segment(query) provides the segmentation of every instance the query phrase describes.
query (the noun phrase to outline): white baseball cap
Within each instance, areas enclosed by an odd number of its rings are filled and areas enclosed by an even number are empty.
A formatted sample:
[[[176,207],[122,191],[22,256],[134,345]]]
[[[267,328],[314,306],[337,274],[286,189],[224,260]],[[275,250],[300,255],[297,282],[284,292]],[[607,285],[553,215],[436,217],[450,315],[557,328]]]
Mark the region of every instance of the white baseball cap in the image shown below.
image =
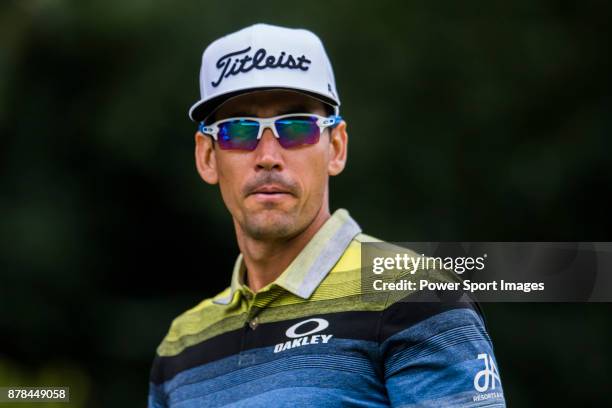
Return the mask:
[[[256,24],[220,38],[209,45],[203,53],[200,74],[200,87],[201,99],[190,108],[189,117],[194,121],[202,121],[227,99],[248,92],[271,89],[286,89],[300,92],[320,100],[334,107],[337,115],[340,102],[336,88],[334,76],[331,64],[320,39],[313,32],[303,29],[294,29],[265,24]]]

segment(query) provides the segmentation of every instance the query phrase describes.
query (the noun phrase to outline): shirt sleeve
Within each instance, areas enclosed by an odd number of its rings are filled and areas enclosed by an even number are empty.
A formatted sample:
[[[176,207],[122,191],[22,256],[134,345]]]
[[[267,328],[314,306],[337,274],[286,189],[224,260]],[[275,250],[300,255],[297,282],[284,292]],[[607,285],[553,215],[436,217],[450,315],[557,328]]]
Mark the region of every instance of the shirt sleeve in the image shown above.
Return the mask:
[[[411,301],[401,300],[386,307],[381,316],[380,337],[380,351],[383,362],[385,384],[390,402],[392,407],[506,407],[503,390],[491,340],[485,328],[485,324],[478,305],[465,298],[461,301],[451,301],[417,296],[411,296]]]
[[[156,355],[152,365],[150,378],[149,383],[149,389],[147,401],[147,408],[168,408],[166,396],[163,388],[163,384],[158,384],[157,381],[158,374],[161,369],[161,362],[159,356]]]

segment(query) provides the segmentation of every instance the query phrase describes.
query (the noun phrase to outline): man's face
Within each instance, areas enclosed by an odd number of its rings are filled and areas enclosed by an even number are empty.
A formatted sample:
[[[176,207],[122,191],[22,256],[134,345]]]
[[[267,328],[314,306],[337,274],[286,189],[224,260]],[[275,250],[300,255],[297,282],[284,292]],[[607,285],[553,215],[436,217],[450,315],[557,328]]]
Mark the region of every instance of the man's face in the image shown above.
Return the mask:
[[[281,146],[270,129],[265,129],[255,151],[221,150],[217,143],[207,149],[205,145],[211,143],[209,136],[197,135],[196,157],[201,175],[209,183],[219,183],[223,199],[239,228],[247,235],[258,240],[288,239],[305,230],[321,211],[328,212],[328,176],[338,174],[344,166],[346,142],[345,132],[342,151],[338,153],[338,144],[330,134],[331,130],[325,130],[317,144],[286,149]],[[277,90],[256,92],[240,96],[224,103],[216,113],[214,120],[243,116],[268,117],[289,113],[311,113],[327,116],[323,103],[305,95],[294,92]],[[208,149],[210,156],[208,161],[210,169],[201,163]],[[334,135],[340,130],[344,131],[344,122],[334,130]]]

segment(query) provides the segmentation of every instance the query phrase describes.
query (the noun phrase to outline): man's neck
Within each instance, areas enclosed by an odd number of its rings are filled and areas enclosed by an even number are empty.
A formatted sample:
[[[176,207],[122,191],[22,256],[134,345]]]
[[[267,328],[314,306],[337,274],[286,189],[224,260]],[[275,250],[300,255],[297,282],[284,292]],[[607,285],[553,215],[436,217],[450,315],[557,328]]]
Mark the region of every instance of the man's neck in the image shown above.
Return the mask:
[[[330,218],[329,208],[323,206],[310,224],[300,233],[288,239],[267,241],[253,239],[237,229],[238,244],[242,254],[247,271],[246,279],[248,282],[248,286],[253,292],[257,292],[262,288],[275,280],[291,263],[299,254],[325,222]]]

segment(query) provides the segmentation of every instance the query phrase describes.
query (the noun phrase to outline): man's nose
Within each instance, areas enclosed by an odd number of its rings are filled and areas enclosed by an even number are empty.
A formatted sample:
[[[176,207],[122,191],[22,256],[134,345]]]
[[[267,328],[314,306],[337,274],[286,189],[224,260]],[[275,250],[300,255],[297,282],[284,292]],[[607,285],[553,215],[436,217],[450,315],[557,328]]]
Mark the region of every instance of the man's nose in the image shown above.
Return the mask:
[[[282,146],[281,146],[270,128],[265,128],[255,151],[256,157],[256,165],[257,169],[274,170],[272,169],[282,170],[284,166],[282,154]]]

